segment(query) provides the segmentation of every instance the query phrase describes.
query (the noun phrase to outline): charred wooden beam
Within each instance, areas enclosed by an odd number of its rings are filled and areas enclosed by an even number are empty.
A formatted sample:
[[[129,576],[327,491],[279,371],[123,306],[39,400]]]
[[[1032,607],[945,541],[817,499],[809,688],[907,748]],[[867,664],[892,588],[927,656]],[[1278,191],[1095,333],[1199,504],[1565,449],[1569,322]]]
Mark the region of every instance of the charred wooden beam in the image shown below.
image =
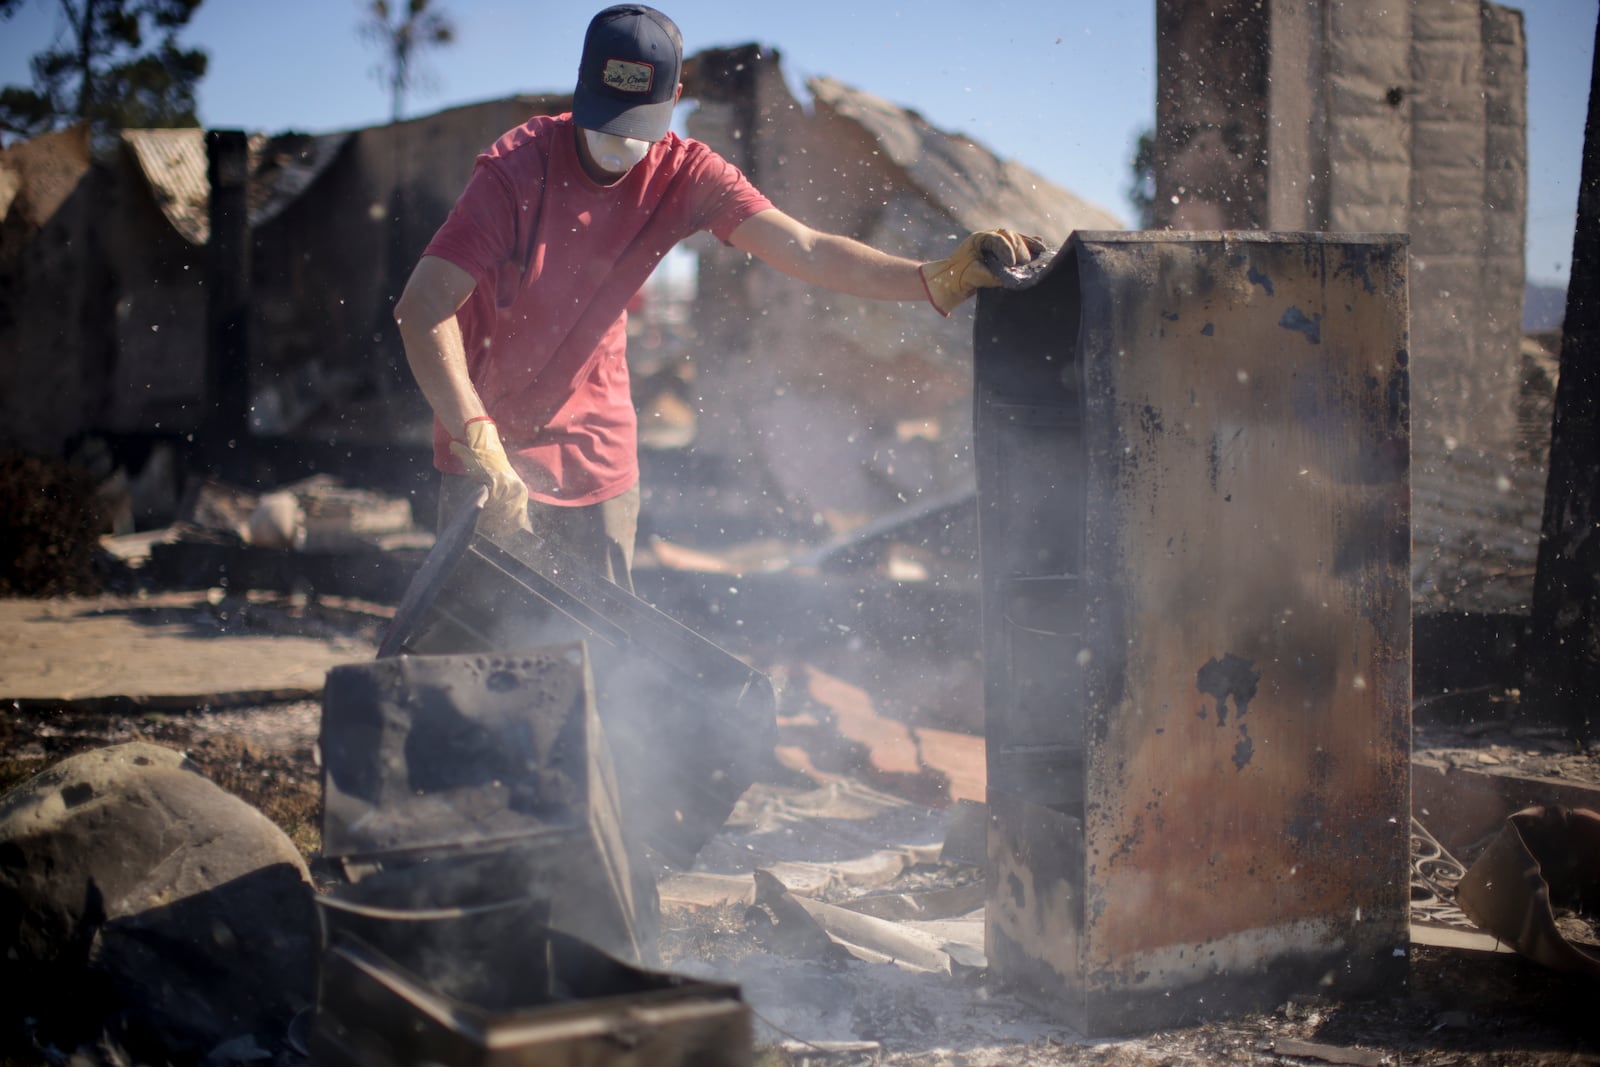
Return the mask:
[[[249,169],[247,136],[240,130],[209,130],[206,134],[210,204],[210,231],[207,247],[207,310],[204,436],[205,466],[215,468],[232,442],[240,443],[248,433],[250,350],[248,332],[251,279],[250,235],[247,198]]]

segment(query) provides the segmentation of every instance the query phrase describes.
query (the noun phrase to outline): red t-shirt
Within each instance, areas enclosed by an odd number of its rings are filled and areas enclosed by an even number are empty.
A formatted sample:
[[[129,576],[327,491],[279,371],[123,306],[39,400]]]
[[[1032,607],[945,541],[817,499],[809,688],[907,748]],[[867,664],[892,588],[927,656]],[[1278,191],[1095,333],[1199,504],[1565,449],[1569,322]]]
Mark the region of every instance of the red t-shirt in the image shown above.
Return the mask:
[[[505,134],[479,158],[467,187],[423,254],[448,260],[474,276],[476,288],[458,313],[470,377],[506,442],[508,455],[538,501],[568,505],[594,504],[625,491],[637,482],[636,423],[625,356],[626,306],[667,251],[694,232],[709,230],[725,243],[738,224],[772,205],[738,170],[702,143],[670,133],[618,182],[604,187],[591,180],[578,158],[571,115],[536,117]],[[449,451],[449,432],[435,420],[434,463],[442,472],[463,473],[463,466]]]

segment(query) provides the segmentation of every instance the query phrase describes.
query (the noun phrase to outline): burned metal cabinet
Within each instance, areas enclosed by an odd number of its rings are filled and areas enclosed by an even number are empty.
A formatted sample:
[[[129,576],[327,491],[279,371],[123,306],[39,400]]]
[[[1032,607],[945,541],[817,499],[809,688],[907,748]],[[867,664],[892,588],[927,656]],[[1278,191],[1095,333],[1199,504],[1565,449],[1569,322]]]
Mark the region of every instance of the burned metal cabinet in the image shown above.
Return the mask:
[[[981,295],[975,329],[975,414],[984,618],[989,795],[987,947],[995,972],[1091,1036],[1136,1031],[1274,1004],[1291,991],[1376,992],[1404,979],[1408,940],[1410,653],[1407,284],[1405,238],[1390,235],[1079,233],[1028,281]]]

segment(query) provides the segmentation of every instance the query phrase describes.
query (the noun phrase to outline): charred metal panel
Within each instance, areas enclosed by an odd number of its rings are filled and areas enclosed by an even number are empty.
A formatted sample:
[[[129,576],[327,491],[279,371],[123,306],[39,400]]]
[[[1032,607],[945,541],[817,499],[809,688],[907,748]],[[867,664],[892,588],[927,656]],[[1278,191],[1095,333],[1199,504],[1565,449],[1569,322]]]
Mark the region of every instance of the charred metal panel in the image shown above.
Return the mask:
[[[688,869],[698,851],[722,826],[740,796],[771,763],[776,736],[776,700],[769,678],[569,556],[520,531],[500,541],[474,534],[454,559],[442,561],[418,598],[407,592],[405,632],[388,635],[384,644],[414,654],[451,654],[523,649],[572,640],[584,640],[593,664],[598,714],[615,767],[625,828],[673,865]]]
[[[996,970],[1091,1034],[1126,1032],[1272,1003],[1294,988],[1374,989],[1403,976],[1408,935],[1410,627],[1407,270],[1404,238],[1390,235],[1078,233],[1027,288],[984,292],[975,331],[976,407],[990,796],[988,954]]]
[[[323,769],[323,852],[362,878],[343,890],[359,903],[404,913],[532,901],[544,909],[539,920],[628,958],[638,959],[649,947],[636,928],[637,906],[620,819],[614,773],[594,705],[594,686],[584,645],[574,644],[511,654],[403,657],[337,667],[328,673],[319,743]]]

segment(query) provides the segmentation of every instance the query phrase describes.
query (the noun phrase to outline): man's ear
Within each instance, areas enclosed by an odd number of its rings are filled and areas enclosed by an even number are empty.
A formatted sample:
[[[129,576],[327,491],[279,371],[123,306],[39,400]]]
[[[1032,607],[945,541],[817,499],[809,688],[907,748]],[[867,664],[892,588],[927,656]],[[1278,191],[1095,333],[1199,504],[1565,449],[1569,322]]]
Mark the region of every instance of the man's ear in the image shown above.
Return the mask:
[[[684,87],[682,82],[680,81],[676,88],[674,98],[674,105],[681,99]]]

